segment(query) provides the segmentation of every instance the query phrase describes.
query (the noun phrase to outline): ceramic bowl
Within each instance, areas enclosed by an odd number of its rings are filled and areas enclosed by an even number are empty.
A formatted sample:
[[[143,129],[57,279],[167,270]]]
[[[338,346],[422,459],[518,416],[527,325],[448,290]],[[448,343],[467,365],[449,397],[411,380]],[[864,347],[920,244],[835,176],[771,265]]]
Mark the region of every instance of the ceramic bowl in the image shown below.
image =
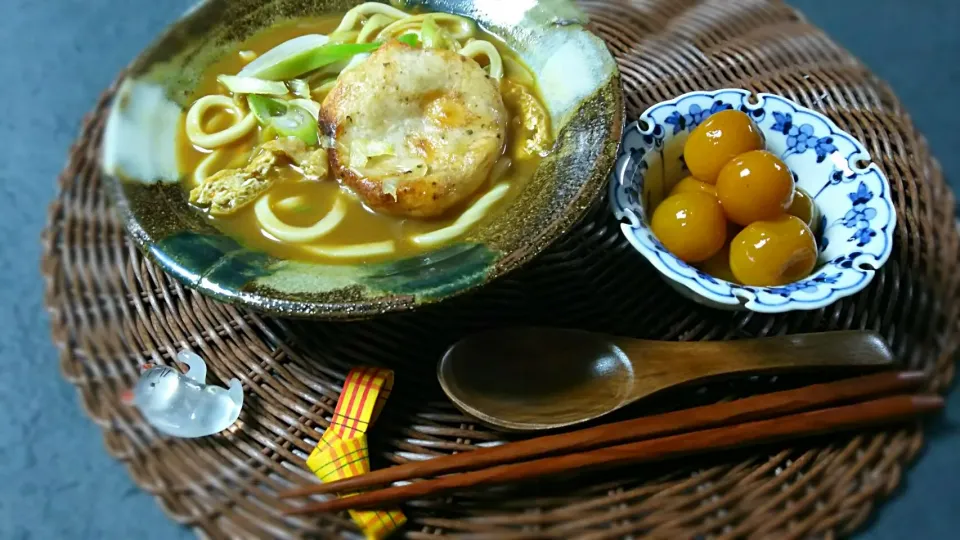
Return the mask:
[[[386,263],[345,266],[314,264],[278,259],[250,249],[214,229],[189,203],[179,182],[187,172],[179,170],[174,141],[178,123],[203,68],[235,48],[240,41],[282,19],[345,12],[361,2],[345,0],[208,0],[191,9],[133,62],[119,88],[105,130],[102,159],[105,184],[130,233],[146,254],[176,279],[206,295],[275,315],[332,319],[363,318],[387,312],[411,309],[477,288],[526,263],[565,232],[599,201],[616,156],[623,126],[623,101],[618,70],[603,41],[583,28],[587,18],[569,0],[545,0],[505,4],[495,0],[424,0],[400,2],[400,6],[466,15],[506,40],[537,75],[552,120],[557,144],[513,203],[453,245],[416,257]]]
[[[610,184],[610,204],[628,241],[679,291],[694,300],[713,307],[771,313],[820,308],[864,289],[891,254],[896,220],[888,183],[861,143],[823,115],[777,95],[761,94],[754,96],[746,90],[726,89],[707,92],[693,92],[649,108],[637,121],[627,127]],[[768,150],[780,157],[790,168],[798,185],[812,195],[821,214],[817,235],[819,258],[813,274],[800,281],[777,287],[749,287],[717,279],[674,257],[657,239],[648,225],[649,215],[673,185],[688,173],[682,159],[683,145],[689,133],[714,112],[735,108],[750,115],[763,133]]]

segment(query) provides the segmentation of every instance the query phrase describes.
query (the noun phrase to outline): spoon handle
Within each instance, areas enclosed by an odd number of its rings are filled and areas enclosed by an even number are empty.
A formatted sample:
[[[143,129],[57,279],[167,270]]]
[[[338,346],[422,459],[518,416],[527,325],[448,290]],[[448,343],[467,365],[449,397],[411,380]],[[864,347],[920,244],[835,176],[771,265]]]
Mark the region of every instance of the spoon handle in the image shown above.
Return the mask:
[[[728,341],[702,342],[662,342],[629,340],[617,343],[635,365],[635,374],[654,374],[664,378],[660,382],[663,387],[714,376],[750,372],[762,373],[813,368],[887,366],[894,364],[894,358],[883,340],[874,333],[859,331],[841,331]],[[638,392],[646,394],[651,381],[640,378]]]

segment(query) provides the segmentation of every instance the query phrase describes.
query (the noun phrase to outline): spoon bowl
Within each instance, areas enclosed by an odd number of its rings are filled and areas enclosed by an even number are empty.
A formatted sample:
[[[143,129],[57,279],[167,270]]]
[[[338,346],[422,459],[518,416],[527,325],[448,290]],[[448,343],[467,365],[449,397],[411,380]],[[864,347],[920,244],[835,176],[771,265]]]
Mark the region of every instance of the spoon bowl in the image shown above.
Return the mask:
[[[664,342],[618,337],[575,330],[543,328],[508,328],[472,335],[458,342],[448,349],[438,365],[438,377],[443,390],[458,408],[489,425],[513,431],[526,431],[559,428],[595,419],[650,395],[675,386],[729,374],[750,374],[849,367],[889,366],[894,362],[889,349],[877,335],[867,332],[849,331],[720,342]]]

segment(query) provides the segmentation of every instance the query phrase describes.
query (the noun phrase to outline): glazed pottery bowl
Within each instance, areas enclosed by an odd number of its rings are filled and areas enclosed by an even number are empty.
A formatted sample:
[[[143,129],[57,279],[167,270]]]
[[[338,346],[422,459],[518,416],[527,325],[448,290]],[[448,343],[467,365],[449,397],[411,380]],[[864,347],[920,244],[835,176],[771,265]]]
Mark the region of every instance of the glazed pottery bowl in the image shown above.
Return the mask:
[[[623,100],[617,68],[603,41],[584,29],[585,17],[569,0],[546,0],[505,3],[494,0],[423,0],[392,3],[404,7],[466,15],[506,40],[536,74],[553,124],[556,146],[515,200],[454,244],[419,256],[385,263],[338,266],[282,260],[248,248],[213,228],[199,211],[190,206],[180,182],[188,172],[179,169],[175,140],[178,125],[202,71],[251,35],[285,19],[345,12],[360,2],[340,0],[209,0],[190,10],[134,61],[116,93],[105,132],[102,158],[104,182],[131,235],[146,254],[176,279],[210,297],[276,315],[332,319],[361,318],[436,302],[479,287],[524,264],[557,239],[599,201],[617,153],[623,126]]]
[[[610,204],[628,241],[680,292],[698,302],[718,308],[743,309],[767,313],[817,309],[862,290],[891,255],[896,218],[887,181],[862,144],[823,115],[771,93],[754,95],[744,89],[726,89],[708,92],[693,92],[651,107],[634,123],[627,126],[610,185]],[[812,196],[821,215],[816,230],[819,255],[816,269],[805,279],[779,287],[749,287],[715,278],[676,258],[658,240],[649,227],[650,214],[677,181],[689,174],[682,159],[683,145],[689,133],[714,112],[734,108],[749,114],[764,134],[767,150],[779,156],[790,168],[798,185]]]

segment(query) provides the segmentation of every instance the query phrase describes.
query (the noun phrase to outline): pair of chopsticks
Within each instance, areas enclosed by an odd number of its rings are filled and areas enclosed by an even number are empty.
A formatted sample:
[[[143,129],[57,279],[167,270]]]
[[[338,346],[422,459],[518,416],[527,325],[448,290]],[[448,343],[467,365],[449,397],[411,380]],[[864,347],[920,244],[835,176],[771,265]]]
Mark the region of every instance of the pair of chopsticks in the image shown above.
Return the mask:
[[[715,451],[902,421],[943,408],[943,399],[936,395],[911,395],[923,386],[926,376],[921,372],[888,372],[751,397],[743,399],[609,424],[567,433],[547,436],[387,468],[335,482],[308,486],[280,493],[284,499],[331,493],[352,493],[401,481],[430,478],[405,485],[387,487],[342,498],[310,503],[286,509],[285,514],[294,515],[379,507],[453,491],[531,479],[575,470],[603,468],[661,460],[710,451]]]

